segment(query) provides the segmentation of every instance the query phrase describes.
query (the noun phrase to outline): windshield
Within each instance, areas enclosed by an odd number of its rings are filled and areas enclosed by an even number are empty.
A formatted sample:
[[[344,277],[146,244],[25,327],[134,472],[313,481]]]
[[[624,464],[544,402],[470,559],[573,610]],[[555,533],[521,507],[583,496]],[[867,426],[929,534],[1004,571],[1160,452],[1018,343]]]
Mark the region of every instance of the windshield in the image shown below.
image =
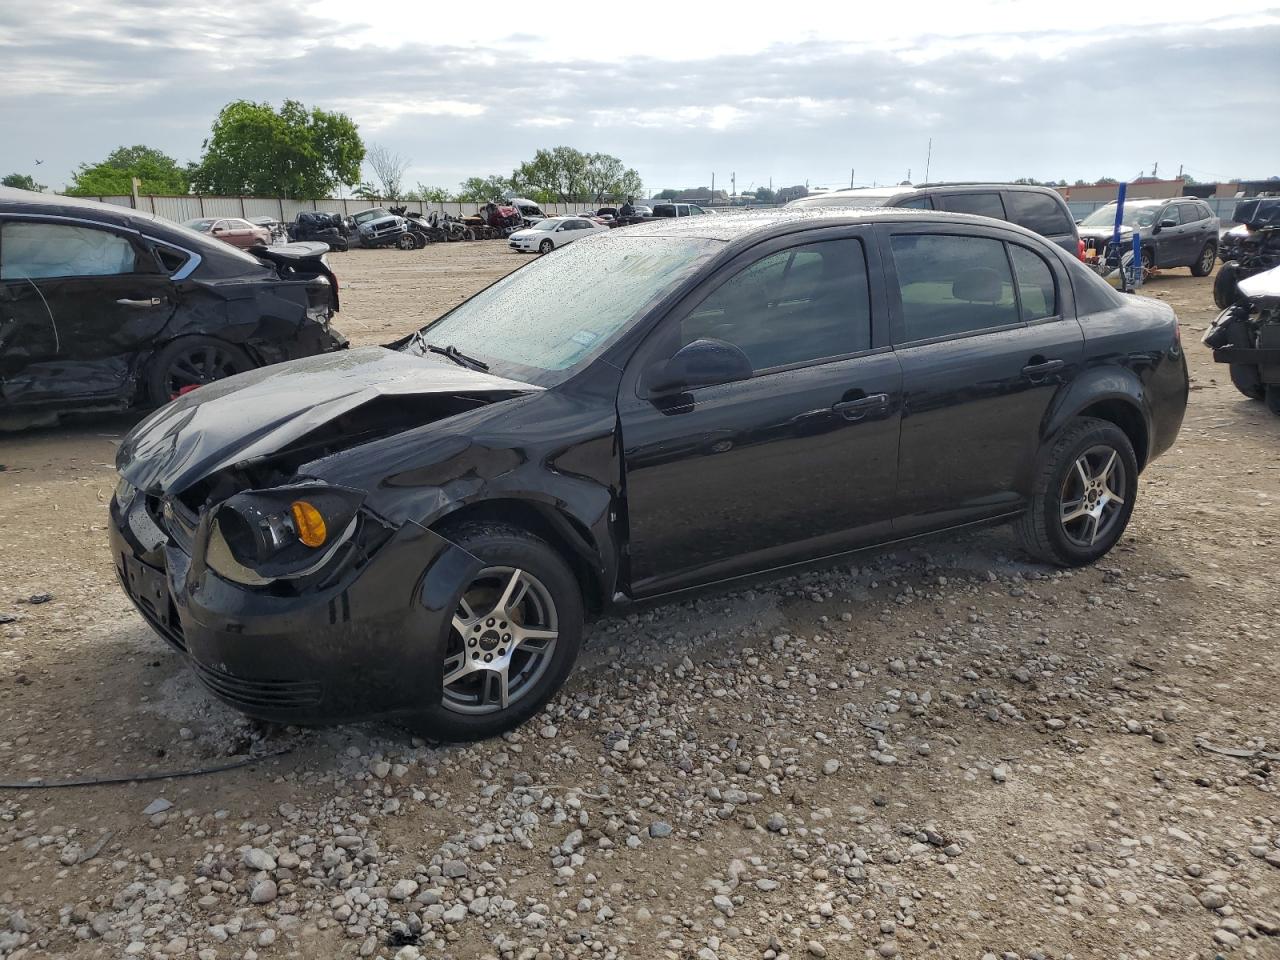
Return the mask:
[[[199,232],[208,232],[215,221],[212,219],[194,219],[186,222],[185,226]]]
[[[1147,227],[1153,225],[1159,206],[1141,206],[1127,205],[1124,210],[1122,222],[1125,226],[1134,227]],[[1081,226],[1094,227],[1111,227],[1115,224],[1116,204],[1109,204],[1090,214],[1081,222]]]
[[[422,339],[438,346],[454,346],[461,352],[491,364],[496,373],[548,387],[567,379],[574,369],[594,357],[683,278],[693,273],[722,247],[721,241],[692,238],[608,236],[577,242],[539,259],[491,285],[426,328]]]
[[[391,216],[389,212],[382,208],[374,208],[356,214],[354,218],[355,223],[362,224],[374,220]]]

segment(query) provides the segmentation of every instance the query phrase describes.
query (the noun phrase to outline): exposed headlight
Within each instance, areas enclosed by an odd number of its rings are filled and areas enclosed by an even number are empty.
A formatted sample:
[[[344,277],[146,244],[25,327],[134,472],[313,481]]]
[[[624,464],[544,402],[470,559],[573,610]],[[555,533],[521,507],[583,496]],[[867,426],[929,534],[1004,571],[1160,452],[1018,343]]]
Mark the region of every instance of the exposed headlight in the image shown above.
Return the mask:
[[[118,481],[115,491],[115,498],[121,511],[127,511],[137,493],[137,488],[121,475]]]
[[[322,570],[351,537],[358,523],[358,512],[365,494],[346,488],[318,485],[300,485],[240,493],[221,503],[213,517],[205,561],[219,576],[242,584],[260,586],[278,579],[296,579]]]

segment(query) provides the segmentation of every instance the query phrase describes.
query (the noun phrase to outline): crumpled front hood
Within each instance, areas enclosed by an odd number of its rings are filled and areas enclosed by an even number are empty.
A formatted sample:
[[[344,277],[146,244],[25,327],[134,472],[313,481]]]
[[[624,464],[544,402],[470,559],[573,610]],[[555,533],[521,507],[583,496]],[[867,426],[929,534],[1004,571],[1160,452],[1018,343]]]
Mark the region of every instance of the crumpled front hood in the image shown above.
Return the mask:
[[[223,468],[278,452],[331,421],[379,397],[439,394],[493,395],[502,399],[543,389],[536,386],[381,347],[365,347],[264,367],[198,388],[161,408],[133,429],[120,446],[116,460],[117,469],[132,485],[149,492],[176,493]]]

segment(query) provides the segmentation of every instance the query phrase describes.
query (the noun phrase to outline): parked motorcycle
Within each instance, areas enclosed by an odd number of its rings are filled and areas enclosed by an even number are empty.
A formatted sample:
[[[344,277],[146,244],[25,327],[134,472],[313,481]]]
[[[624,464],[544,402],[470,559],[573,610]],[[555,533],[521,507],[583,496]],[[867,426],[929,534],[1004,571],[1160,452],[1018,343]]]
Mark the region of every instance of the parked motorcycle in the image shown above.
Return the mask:
[[[1246,278],[1238,283],[1238,299],[1224,310],[1203,337],[1203,342],[1212,349],[1214,361],[1228,364],[1232,381],[1240,392],[1251,399],[1265,401],[1271,412],[1280,415],[1280,265]]]
[[[1214,282],[1214,302],[1221,309],[1229,308],[1242,298],[1240,282],[1250,277],[1280,265],[1280,196],[1242,201],[1236,204],[1235,217],[1241,225],[1225,234],[1221,245],[1224,261]]]

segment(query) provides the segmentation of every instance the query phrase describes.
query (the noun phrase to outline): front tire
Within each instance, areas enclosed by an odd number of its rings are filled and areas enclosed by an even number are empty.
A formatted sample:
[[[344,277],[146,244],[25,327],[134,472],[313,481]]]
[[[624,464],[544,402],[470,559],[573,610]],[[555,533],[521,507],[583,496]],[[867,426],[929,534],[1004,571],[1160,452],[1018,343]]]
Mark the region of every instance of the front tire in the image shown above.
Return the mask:
[[[539,248],[539,253],[544,255],[550,253],[554,248],[554,244],[549,238],[540,243]]]
[[[1196,262],[1190,265],[1191,275],[1197,277],[1206,277],[1212,272],[1217,256],[1216,246],[1211,242],[1207,242],[1202,250]]]
[[[448,741],[471,741],[496,736],[519,726],[537,713],[564,683],[579,653],[584,625],[583,599],[578,581],[564,559],[544,541],[521,528],[499,523],[472,523],[450,530],[450,540],[486,564],[479,573],[455,596],[455,613],[445,642],[441,701],[414,720],[414,728],[427,738]]]
[[[1138,467],[1134,450],[1126,434],[1112,422],[1091,418],[1078,418],[1065,427],[1042,457],[1033,481],[1031,506],[1017,524],[1018,535],[1026,551],[1044,562],[1062,566],[1079,566],[1092,563],[1110,551],[1127,527],[1137,493]]]

